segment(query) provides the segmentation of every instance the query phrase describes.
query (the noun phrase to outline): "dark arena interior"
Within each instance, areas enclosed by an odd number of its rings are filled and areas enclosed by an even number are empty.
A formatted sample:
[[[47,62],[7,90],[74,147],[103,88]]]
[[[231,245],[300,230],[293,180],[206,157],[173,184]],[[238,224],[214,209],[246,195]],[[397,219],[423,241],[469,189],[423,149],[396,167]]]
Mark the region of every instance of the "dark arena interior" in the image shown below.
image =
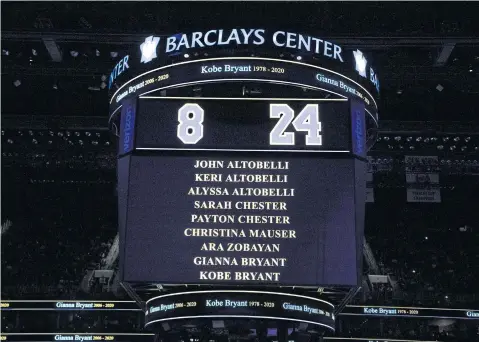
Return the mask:
[[[50,2],[2,2],[1,61],[2,204],[1,211],[1,341],[332,342],[479,341],[479,4],[475,2],[121,2]]]

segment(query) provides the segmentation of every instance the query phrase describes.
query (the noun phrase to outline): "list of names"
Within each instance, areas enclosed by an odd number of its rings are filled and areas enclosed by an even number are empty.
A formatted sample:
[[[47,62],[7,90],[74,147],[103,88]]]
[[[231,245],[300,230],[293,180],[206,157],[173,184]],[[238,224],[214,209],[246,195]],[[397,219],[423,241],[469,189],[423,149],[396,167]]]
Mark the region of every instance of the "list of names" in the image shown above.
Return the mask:
[[[281,281],[282,271],[290,265],[282,249],[284,243],[298,238],[294,225],[288,213],[288,205],[294,199],[296,192],[294,188],[289,187],[288,179],[292,164],[288,161],[248,160],[229,160],[195,159],[193,163],[194,177],[186,195],[193,197],[191,212],[189,216],[189,226],[184,229],[184,236],[192,240],[200,238],[202,242],[188,244],[198,249],[192,251],[193,256],[191,261],[198,270],[198,281],[224,281],[277,283]]]

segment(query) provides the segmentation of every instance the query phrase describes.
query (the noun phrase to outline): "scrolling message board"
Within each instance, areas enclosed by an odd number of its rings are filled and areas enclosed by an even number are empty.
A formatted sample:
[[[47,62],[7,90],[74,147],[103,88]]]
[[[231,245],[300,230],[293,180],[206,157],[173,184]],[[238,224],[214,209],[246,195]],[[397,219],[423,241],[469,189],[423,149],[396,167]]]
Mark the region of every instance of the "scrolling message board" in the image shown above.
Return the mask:
[[[469,319],[479,320],[479,310],[462,309],[440,308],[407,307],[377,306],[361,306],[349,305],[342,311],[341,315],[352,315],[386,317],[417,317],[440,318]]]
[[[306,296],[259,291],[213,290],[211,291],[199,291],[171,294],[156,297],[147,301],[147,307],[145,323],[145,327],[152,328],[155,323],[182,319],[201,318],[235,318],[285,320],[309,323],[322,326],[331,330],[335,330],[334,306],[330,303],[316,298]]]
[[[110,113],[114,112],[124,99],[146,95],[158,90],[181,86],[207,83],[248,81],[253,82],[265,82],[319,90],[328,92],[335,98],[341,98],[359,101],[363,103],[368,113],[376,122],[377,127],[377,104],[375,99],[369,91],[361,85],[348,77],[332,70],[315,65],[298,62],[275,59],[254,57],[237,58],[214,58],[202,60],[193,60],[153,69],[133,78],[124,84],[115,92],[110,101]]]
[[[325,285],[356,285],[358,280],[357,246],[362,232],[364,213],[355,209],[356,203],[360,206],[364,203],[364,186],[360,186],[365,163],[354,159],[324,159],[304,154],[297,158],[280,154],[266,155],[262,157],[246,155],[226,156],[222,154],[202,156],[184,152],[180,155],[165,154],[150,156],[128,156],[120,159],[129,163],[129,182],[125,184],[126,177],[119,178],[119,189],[128,188],[127,203],[118,210],[126,212],[126,223],[121,236],[122,248],[120,256],[123,280],[132,282],[191,283]]]
[[[176,149],[200,150],[295,151],[336,152],[349,153],[352,149],[352,141],[360,131],[360,137],[364,140],[364,109],[357,109],[346,100],[282,99],[238,99],[216,98],[141,98],[139,106],[139,110],[136,121],[136,148],[141,149],[161,150]],[[351,127],[359,120],[350,115],[356,109],[361,125],[359,129]]]

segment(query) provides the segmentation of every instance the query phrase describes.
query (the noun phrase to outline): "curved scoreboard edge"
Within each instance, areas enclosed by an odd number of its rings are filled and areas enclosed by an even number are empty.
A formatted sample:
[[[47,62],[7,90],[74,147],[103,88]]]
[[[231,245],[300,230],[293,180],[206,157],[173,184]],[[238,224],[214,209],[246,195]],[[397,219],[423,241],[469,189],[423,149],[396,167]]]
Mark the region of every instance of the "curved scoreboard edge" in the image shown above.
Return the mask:
[[[341,73],[319,66],[300,62],[269,58],[249,57],[219,57],[182,62],[153,69],[132,78],[119,87],[110,99],[110,116],[109,123],[119,113],[119,109],[125,99],[143,96],[162,90],[186,86],[211,83],[241,81],[270,83],[286,85],[323,91],[333,94],[336,98],[344,98],[357,100],[364,102],[366,111],[376,126],[378,121],[378,109],[376,99],[367,89],[357,82]]]
[[[279,320],[307,323],[317,325],[334,332],[335,326],[334,305],[326,301],[312,297],[283,293],[260,291],[219,290],[211,291],[194,291],[171,294],[155,297],[147,301],[147,310],[145,316],[145,328],[156,330],[156,325],[169,321],[218,318],[223,319],[256,319]]]

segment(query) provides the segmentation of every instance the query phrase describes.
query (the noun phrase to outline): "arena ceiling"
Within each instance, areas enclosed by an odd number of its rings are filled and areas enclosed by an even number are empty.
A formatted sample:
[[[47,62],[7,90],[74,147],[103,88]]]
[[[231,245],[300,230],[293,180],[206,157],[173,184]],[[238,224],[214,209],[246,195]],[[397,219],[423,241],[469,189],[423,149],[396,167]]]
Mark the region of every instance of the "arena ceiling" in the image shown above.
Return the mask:
[[[377,3],[326,3],[322,2],[286,3],[254,2],[206,3],[196,1],[191,3],[137,2],[21,2],[2,3],[2,111],[4,115],[107,116],[108,90],[102,87],[102,77],[109,75],[114,65],[126,52],[138,47],[147,34],[169,35],[180,32],[235,26],[281,28],[326,37],[347,47],[360,48],[374,56],[381,82],[380,117],[384,120],[458,121],[469,122],[477,119],[479,106],[479,23],[473,16],[479,11],[477,3]]]

